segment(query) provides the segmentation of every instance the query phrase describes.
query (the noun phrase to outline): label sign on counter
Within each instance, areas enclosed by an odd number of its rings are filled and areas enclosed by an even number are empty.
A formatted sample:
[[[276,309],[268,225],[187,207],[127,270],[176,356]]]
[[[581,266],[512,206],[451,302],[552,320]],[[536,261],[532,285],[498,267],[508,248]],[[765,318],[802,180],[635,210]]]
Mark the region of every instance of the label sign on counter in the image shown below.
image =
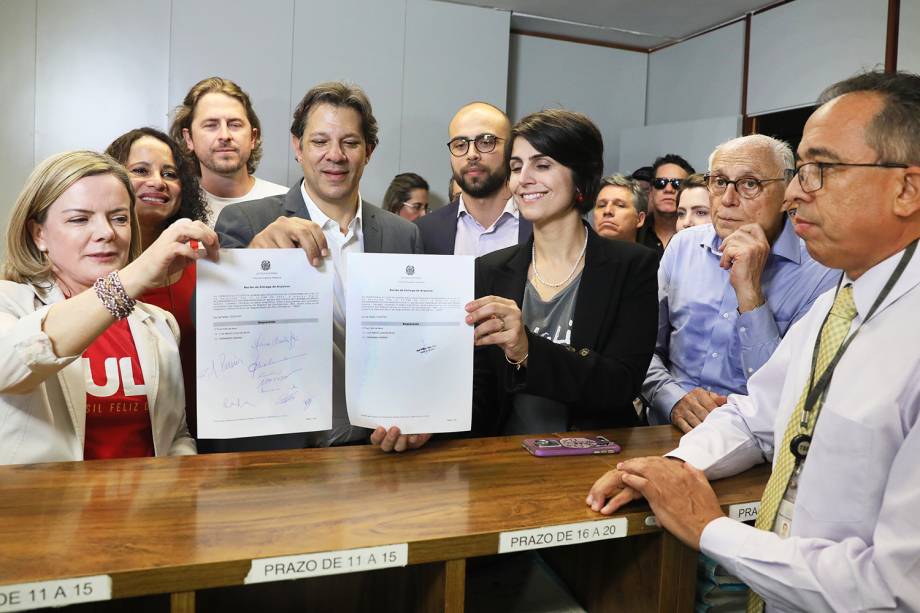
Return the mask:
[[[745,503],[730,505],[729,508],[729,518],[743,522],[756,520],[760,505],[760,501]]]
[[[244,581],[245,584],[279,581],[374,570],[386,568],[406,566],[408,557],[408,544],[398,544],[297,555],[258,559],[252,560],[251,568]]]
[[[84,577],[0,586],[0,613],[28,610],[47,607],[56,607],[111,599],[112,583],[110,576],[106,575]]]
[[[498,553],[506,553],[527,550],[584,543],[622,537],[626,537],[628,523],[625,517],[611,519],[558,525],[539,528],[505,532],[500,533]]]

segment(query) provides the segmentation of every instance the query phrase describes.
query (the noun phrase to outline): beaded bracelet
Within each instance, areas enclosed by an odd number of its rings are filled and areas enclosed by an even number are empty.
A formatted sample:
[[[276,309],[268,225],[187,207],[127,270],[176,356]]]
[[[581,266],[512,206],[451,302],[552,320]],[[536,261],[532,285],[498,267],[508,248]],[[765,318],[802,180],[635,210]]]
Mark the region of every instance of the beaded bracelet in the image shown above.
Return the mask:
[[[106,277],[102,277],[96,280],[93,286],[97,296],[105,307],[115,319],[119,320],[127,318],[131,313],[136,305],[136,301],[128,295],[122,284],[118,275],[117,271],[112,271]]]

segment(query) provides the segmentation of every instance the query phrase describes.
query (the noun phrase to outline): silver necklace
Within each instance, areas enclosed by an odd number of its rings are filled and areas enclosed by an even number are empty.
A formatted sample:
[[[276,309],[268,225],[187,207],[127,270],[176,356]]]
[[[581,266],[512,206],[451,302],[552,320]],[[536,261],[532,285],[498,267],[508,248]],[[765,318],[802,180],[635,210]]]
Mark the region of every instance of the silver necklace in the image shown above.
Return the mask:
[[[585,256],[588,239],[588,234],[586,229],[585,232],[585,241],[581,252],[568,276],[562,281],[558,283],[549,283],[539,273],[536,262],[535,245],[535,240],[532,246],[532,262],[534,275],[540,283],[547,287],[555,288],[565,285],[571,280],[575,273],[581,260]]]

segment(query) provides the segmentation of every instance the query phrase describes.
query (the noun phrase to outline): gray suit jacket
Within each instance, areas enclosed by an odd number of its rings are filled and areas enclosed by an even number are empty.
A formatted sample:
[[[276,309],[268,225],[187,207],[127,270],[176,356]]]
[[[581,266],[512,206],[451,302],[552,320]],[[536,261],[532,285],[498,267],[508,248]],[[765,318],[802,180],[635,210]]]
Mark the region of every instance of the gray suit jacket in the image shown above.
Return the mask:
[[[229,205],[221,211],[215,227],[222,248],[246,248],[255,236],[278,218],[283,216],[310,219],[299,182],[285,194],[267,197],[257,200]],[[418,227],[404,219],[367,202],[362,202],[362,228],[365,253],[422,253],[422,245]]]

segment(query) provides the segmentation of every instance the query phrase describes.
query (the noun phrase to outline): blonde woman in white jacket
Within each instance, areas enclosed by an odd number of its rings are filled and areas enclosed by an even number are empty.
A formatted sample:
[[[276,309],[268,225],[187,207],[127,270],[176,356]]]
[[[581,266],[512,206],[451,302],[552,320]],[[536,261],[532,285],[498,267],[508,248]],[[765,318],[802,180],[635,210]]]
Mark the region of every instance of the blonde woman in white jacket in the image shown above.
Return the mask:
[[[173,316],[156,307],[136,302],[135,297],[163,284],[172,272],[201,257],[217,258],[218,236],[203,223],[179,219],[141,254],[132,183],[123,167],[108,156],[84,150],[53,155],[34,170],[16,203],[7,232],[7,253],[0,285],[0,464],[11,464],[138,456],[195,454],[196,449],[186,427],[182,378],[177,346],[178,329]],[[189,240],[199,241],[205,250],[193,249]]]

